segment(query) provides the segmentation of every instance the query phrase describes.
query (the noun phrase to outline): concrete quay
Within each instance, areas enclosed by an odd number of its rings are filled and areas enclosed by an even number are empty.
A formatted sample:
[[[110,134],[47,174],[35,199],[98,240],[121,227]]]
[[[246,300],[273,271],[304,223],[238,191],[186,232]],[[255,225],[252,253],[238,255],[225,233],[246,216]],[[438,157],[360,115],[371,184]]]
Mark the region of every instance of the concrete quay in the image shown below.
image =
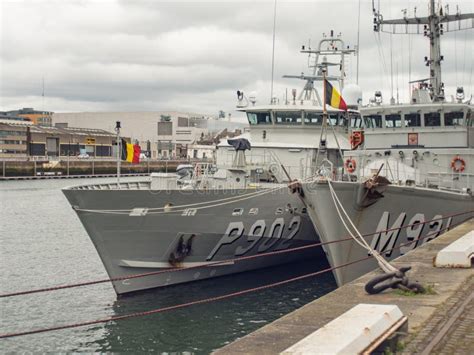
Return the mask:
[[[419,282],[431,291],[424,294],[409,295],[398,290],[390,289],[376,295],[367,295],[363,286],[372,278],[381,272],[377,270],[365,275],[238,340],[214,352],[214,354],[279,354],[358,304],[362,303],[375,304],[397,305],[404,315],[408,317],[408,329],[391,352],[413,354],[445,353],[452,354],[474,354],[474,272],[472,268],[434,268],[433,263],[434,257],[442,249],[474,229],[474,219],[463,224],[411,252],[392,261],[393,266],[411,266],[412,268],[407,274],[410,280]],[[313,353],[319,353],[316,346]]]

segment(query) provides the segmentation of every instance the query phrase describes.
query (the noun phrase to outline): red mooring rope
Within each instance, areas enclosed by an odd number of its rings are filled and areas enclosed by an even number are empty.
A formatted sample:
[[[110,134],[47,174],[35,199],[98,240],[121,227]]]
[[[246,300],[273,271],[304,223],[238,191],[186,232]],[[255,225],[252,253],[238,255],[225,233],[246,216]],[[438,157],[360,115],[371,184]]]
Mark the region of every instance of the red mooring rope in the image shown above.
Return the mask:
[[[230,259],[221,260],[203,265],[192,266],[184,268],[171,268],[164,270],[150,272],[119,277],[88,281],[78,283],[55,286],[44,288],[0,294],[0,298],[4,298],[24,295],[54,291],[71,288],[87,286],[98,284],[132,279],[156,275],[173,272],[203,268],[231,262],[246,260],[262,257],[298,251],[335,243],[352,240],[353,238],[349,236],[345,237],[345,238],[327,242],[321,242],[299,247],[291,248],[284,250],[275,251]],[[366,237],[381,233],[404,229],[410,227],[433,222],[471,213],[474,213],[474,210],[452,214],[443,217],[395,228],[386,229],[372,233],[364,234],[361,236]]]
[[[76,323],[21,332],[0,334],[0,339],[29,335],[53,331],[80,327],[90,325],[122,320],[150,315],[169,311],[184,308],[195,305],[219,301],[237,296],[259,291],[315,276],[337,269],[351,265],[371,258],[374,256],[370,255],[367,257],[354,261],[339,265],[340,266],[331,267],[311,273],[274,283],[252,288],[214,297],[156,309],[142,312],[138,312],[119,316],[114,316],[95,320]],[[417,242],[432,235],[449,230],[472,218],[469,218],[464,221],[436,232],[432,232],[416,240],[401,244],[397,247],[389,249],[385,252],[396,250],[403,246]]]

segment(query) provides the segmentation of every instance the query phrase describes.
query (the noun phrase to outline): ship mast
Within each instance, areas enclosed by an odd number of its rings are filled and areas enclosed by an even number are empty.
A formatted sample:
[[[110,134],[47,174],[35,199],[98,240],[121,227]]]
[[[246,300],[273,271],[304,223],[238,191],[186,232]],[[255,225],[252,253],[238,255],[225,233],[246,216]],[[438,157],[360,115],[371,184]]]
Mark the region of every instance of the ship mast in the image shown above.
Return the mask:
[[[323,34],[324,38],[319,43],[317,50],[312,50],[310,46],[306,47],[303,45],[300,52],[303,53],[308,54],[310,59],[314,58],[308,68],[312,69],[312,74],[308,75],[301,73],[301,75],[284,75],[283,78],[292,78],[306,80],[305,87],[299,96],[298,100],[314,100],[321,106],[324,104],[314,87],[314,81],[323,81],[324,79],[338,81],[341,91],[344,87],[345,67],[345,55],[353,54],[357,53],[355,49],[350,49],[339,36],[335,36],[334,32],[332,29],[329,35]],[[328,75],[328,67],[331,66],[339,67],[339,75]],[[328,62],[327,56],[336,56],[340,58],[340,62],[336,63]],[[322,61],[318,61],[321,55],[323,56]]]
[[[441,78],[441,63],[444,59],[441,54],[440,43],[441,36],[444,32],[453,31],[466,30],[474,27],[474,13],[462,14],[458,11],[455,15],[448,15],[448,7],[446,7],[444,15],[442,7],[436,12],[435,5],[435,0],[430,0],[429,16],[425,17],[416,17],[416,7],[415,10],[415,16],[411,18],[405,16],[401,19],[384,20],[378,9],[375,9],[374,1],[372,1],[374,17],[374,31],[391,33],[395,34],[399,33],[404,34],[413,33],[420,34],[420,25],[423,25],[423,34],[430,39],[430,58],[425,57],[425,64],[430,67],[430,92],[433,101],[444,101],[445,97],[444,92],[444,84]],[[410,32],[411,25],[416,25],[416,31]],[[450,22],[457,22],[457,25],[449,28]],[[384,25],[388,25],[390,30],[384,30]],[[463,21],[471,19],[470,23],[467,21]],[[398,28],[402,31],[397,32]],[[446,23],[446,28],[443,27]]]

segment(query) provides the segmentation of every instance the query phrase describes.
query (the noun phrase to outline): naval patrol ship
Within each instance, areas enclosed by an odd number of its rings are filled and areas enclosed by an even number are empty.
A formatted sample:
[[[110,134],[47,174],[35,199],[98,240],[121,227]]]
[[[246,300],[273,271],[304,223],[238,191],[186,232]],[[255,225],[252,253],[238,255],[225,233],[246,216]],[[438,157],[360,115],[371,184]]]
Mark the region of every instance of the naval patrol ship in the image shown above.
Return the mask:
[[[360,121],[351,122],[351,137],[352,149],[344,152],[344,169],[337,168],[329,161],[322,163],[324,173],[309,182],[303,182],[302,187],[310,216],[322,241],[329,242],[326,249],[331,266],[336,267],[350,263],[348,267],[339,267],[333,271],[338,285],[343,285],[376,268],[378,262],[373,258],[366,259],[374,249],[389,261],[433,239],[454,225],[474,217],[474,109],[471,98],[465,101],[463,88],[459,86],[450,101],[446,98],[441,77],[440,39],[444,29],[472,31],[474,14],[459,14],[451,15],[435,7],[435,1],[431,0],[429,16],[385,21],[380,14],[374,10],[374,31],[380,31],[385,27],[389,33],[396,33],[395,25],[407,30],[411,26],[415,26],[414,33],[422,31],[430,41],[430,57],[426,59],[431,78],[414,82],[410,104],[383,104],[380,92],[376,93],[371,105],[360,108]],[[362,236],[371,248],[360,244]],[[347,237],[349,241],[336,242]]]
[[[322,135],[322,102],[314,83],[321,81],[321,69],[333,71],[331,79],[338,82],[344,93],[357,101],[361,91],[349,85],[344,89],[346,56],[355,54],[355,50],[348,48],[342,39],[331,31],[315,49],[303,47],[302,52],[308,56],[312,72],[308,75],[291,76],[305,80],[305,87],[297,97],[296,89],[282,101],[272,98],[270,103],[259,103],[254,95],[246,95],[239,90],[237,109],[246,113],[251,129],[233,141],[218,144],[216,166],[206,163],[180,167],[176,174],[154,173],[151,178],[142,181],[84,185],[64,188],[63,192],[77,214],[95,247],[110,278],[115,279],[113,286],[117,294],[194,281],[287,263],[310,257],[326,263],[326,257],[321,248],[292,249],[320,242],[301,199],[289,192],[285,183],[291,179],[305,180],[316,173],[319,144],[315,138]],[[342,166],[341,152],[350,148],[347,132],[350,118],[358,118],[358,112],[331,109],[328,114],[333,125],[331,134],[323,136],[325,157],[336,166]],[[130,276],[152,272],[150,276],[134,278]],[[264,256],[244,259],[244,256]]]

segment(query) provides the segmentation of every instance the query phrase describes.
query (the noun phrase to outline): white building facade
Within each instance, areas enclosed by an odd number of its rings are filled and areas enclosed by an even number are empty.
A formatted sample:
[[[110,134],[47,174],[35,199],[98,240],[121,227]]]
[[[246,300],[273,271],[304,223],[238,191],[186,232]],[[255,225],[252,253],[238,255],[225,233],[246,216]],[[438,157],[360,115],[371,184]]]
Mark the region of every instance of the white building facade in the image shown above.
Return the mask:
[[[110,132],[114,132],[116,121],[121,121],[121,136],[130,137],[132,142],[138,141],[143,151],[148,153],[152,159],[164,158],[165,159],[186,158],[189,145],[196,143],[203,137],[210,133],[218,131],[224,128],[233,129],[242,127],[243,123],[236,123],[206,115],[171,111],[159,111],[155,112],[89,112],[67,113],[53,113],[53,124],[65,123],[70,127],[103,129]]]

